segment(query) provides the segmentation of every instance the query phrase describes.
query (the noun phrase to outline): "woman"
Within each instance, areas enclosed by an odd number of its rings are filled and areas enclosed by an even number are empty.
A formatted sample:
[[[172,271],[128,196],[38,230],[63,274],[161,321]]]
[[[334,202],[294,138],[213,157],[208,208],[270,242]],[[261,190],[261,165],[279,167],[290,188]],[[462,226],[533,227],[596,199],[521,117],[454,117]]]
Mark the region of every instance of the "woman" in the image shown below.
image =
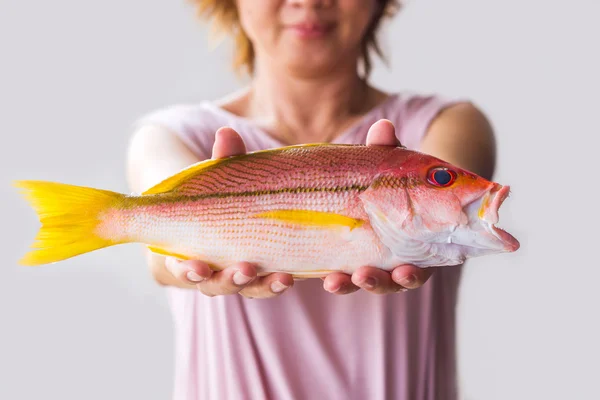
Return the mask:
[[[167,287],[175,324],[176,346],[175,399],[454,399],[457,395],[455,364],[455,305],[460,272],[459,267],[422,270],[410,265],[399,266],[391,273],[365,266],[351,276],[336,272],[323,279],[293,280],[290,275],[278,273],[258,278],[254,266],[244,262],[221,272],[212,272],[203,262],[185,262],[148,254],[149,265],[156,280]],[[382,19],[396,4],[388,0],[289,1],[279,0],[195,0],[201,11],[236,37],[236,66],[247,67],[253,79],[248,88],[218,101],[168,107],[143,117],[132,139],[129,156],[129,174],[132,190],[140,192],[190,164],[209,158],[216,158],[285,145],[315,142],[355,143],[389,145],[401,144],[436,156],[491,179],[494,167],[495,151],[493,132],[484,114],[469,102],[445,100],[439,97],[387,93],[368,84],[369,51],[376,48],[375,33]]]

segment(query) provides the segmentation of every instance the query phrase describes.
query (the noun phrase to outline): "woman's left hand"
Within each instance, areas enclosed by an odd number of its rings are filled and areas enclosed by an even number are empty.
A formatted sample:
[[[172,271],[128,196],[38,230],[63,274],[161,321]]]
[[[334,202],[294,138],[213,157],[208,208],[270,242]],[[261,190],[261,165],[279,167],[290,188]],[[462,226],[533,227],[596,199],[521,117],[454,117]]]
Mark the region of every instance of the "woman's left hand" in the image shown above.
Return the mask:
[[[377,294],[384,294],[393,293],[419,288],[429,279],[433,272],[433,268],[420,268],[409,264],[396,267],[391,273],[378,268],[365,266],[358,269],[351,276],[340,272],[332,273],[323,279],[323,285],[324,289],[331,293],[340,294],[349,294],[361,289]]]
[[[323,285],[324,289],[332,293],[339,294],[347,294],[352,293],[362,288],[372,293],[381,294],[393,293],[410,289],[415,289],[420,287],[429,279],[433,272],[432,268],[423,269],[412,265],[400,265],[390,272],[377,268],[366,266],[360,268],[351,275],[343,273],[332,273],[323,279]],[[395,134],[395,129],[392,123],[387,120],[379,120],[371,126],[367,135],[366,145],[383,145],[396,146],[400,144]]]

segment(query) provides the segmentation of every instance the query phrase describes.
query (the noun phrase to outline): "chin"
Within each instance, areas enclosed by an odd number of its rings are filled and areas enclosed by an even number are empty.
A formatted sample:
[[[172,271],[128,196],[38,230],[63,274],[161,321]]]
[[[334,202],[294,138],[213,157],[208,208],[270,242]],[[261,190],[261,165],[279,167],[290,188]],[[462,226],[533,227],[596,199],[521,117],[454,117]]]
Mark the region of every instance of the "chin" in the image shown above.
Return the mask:
[[[308,55],[300,59],[289,60],[286,64],[286,69],[296,77],[309,78],[317,78],[329,75],[334,72],[340,70],[344,64],[340,61],[342,57],[336,58],[330,56],[321,58]]]

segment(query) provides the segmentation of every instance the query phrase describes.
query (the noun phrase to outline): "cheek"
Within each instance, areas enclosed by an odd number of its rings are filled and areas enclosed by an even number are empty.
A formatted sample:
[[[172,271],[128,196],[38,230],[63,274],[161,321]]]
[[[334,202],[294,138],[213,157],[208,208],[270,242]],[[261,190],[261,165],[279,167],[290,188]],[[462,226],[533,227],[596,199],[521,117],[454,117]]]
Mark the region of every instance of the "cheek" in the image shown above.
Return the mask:
[[[339,17],[339,35],[344,42],[356,44],[360,42],[371,22],[373,18],[375,8],[377,1],[365,1],[350,0],[346,1],[340,1],[339,8],[340,13]]]
[[[468,218],[462,209],[460,201],[452,192],[440,190],[419,188],[409,191],[414,214],[420,221],[424,227],[434,232],[438,232],[449,229],[457,225],[468,223]]]
[[[269,31],[273,31],[278,24],[277,14],[280,1],[266,0],[257,1],[255,0],[237,0],[237,6],[240,23],[246,34],[252,41],[260,43],[265,41]]]
[[[337,0],[337,7],[342,13],[358,15],[362,14],[365,15],[369,15],[373,13],[377,8],[382,1],[376,0]]]

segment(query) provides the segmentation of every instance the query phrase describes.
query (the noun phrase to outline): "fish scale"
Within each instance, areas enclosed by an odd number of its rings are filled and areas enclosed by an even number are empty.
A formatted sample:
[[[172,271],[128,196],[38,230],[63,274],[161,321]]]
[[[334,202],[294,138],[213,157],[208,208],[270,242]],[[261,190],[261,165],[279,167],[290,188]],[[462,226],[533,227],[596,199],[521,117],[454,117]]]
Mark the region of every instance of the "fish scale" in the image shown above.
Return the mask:
[[[312,260],[313,267],[318,270],[332,268],[333,255],[345,254],[344,270],[353,270],[382,252],[375,234],[368,226],[360,228],[362,232],[354,234],[354,240],[347,240],[352,237],[350,228],[343,226],[333,230],[291,223],[275,219],[253,219],[255,215],[273,210],[295,210],[301,203],[303,209],[328,213],[344,213],[353,218],[366,218],[364,211],[358,206],[358,190],[351,193],[343,191],[319,192],[307,192],[291,195],[287,193],[249,197],[232,196],[225,198],[205,198],[184,203],[171,201],[151,205],[146,208],[133,208],[126,213],[120,213],[119,218],[126,220],[131,217],[126,234],[119,240],[151,241],[172,254],[189,254],[210,263],[218,269],[233,265],[238,260],[261,263],[259,270],[298,271]],[[139,214],[149,217],[140,219]],[[287,261],[281,264],[282,257]],[[323,248],[322,243],[329,243]],[[356,241],[362,242],[358,247]]]
[[[333,189],[345,184],[367,185],[372,177],[377,164],[389,154],[387,148],[369,149],[358,149],[351,145],[323,145],[304,148],[292,146],[277,150],[251,153],[247,155],[231,157],[207,166],[200,175],[191,177],[172,190],[179,194],[197,196],[204,194],[216,195],[226,193],[232,193],[279,190],[285,188],[289,189],[300,188],[307,190],[312,188]],[[244,183],[235,182],[229,178],[236,175],[244,178]],[[257,168],[268,176],[260,175],[255,172]],[[152,189],[147,194],[155,193]]]

